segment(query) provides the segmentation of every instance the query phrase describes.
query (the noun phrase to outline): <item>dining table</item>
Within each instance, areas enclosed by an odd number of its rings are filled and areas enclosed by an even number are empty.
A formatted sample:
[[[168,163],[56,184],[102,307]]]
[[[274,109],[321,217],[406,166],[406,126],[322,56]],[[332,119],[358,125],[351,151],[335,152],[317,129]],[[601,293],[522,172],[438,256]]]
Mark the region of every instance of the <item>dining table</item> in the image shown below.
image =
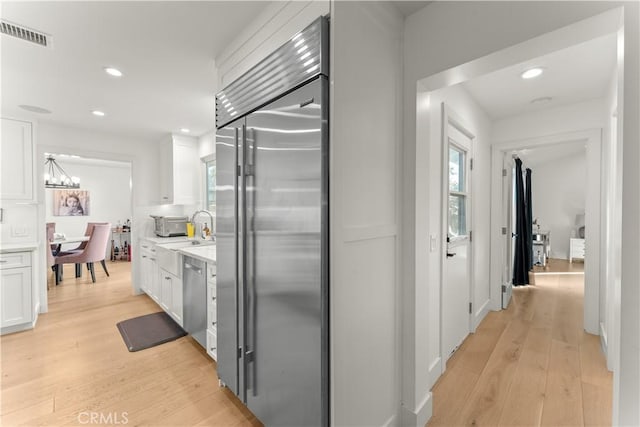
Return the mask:
[[[70,243],[79,243],[88,241],[90,238],[90,236],[83,235],[81,236],[75,236],[54,238],[51,242],[52,245],[60,245]]]

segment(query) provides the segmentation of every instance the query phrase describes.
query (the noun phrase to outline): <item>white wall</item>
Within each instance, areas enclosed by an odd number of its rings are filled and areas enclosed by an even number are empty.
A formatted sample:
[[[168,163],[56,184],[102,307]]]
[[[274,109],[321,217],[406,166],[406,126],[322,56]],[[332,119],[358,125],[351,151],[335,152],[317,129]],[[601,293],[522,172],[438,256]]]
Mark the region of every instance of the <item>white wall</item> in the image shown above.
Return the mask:
[[[118,221],[122,223],[132,218],[131,199],[131,164],[111,162],[107,164],[101,164],[90,160],[86,161],[80,160],[69,162],[59,157],[56,160],[59,165],[69,173],[81,178],[81,191],[89,191],[90,201],[89,216],[53,216],[54,189],[45,189],[45,216],[46,222],[56,222],[56,233],[64,233],[68,236],[76,236],[84,234],[87,222],[109,222],[115,227]]]
[[[637,281],[640,276],[640,184],[640,167],[640,119],[640,33],[640,3],[628,1],[625,5],[624,24],[624,64],[618,85],[618,135],[622,135],[623,166],[622,189],[622,240],[621,257],[622,261],[620,322],[620,369],[614,371],[614,425],[640,425],[640,347],[640,288]]]
[[[533,218],[537,218],[540,229],[550,231],[550,258],[568,259],[569,253],[569,237],[575,237],[575,219],[577,214],[584,214],[586,205],[586,179],[587,173],[586,150],[572,156],[552,159],[532,166],[532,196]]]
[[[618,82],[621,65],[618,65],[612,74],[610,83],[605,100],[605,110],[603,114],[606,125],[603,134],[603,163],[607,166],[604,170],[603,179],[603,202],[606,206],[603,218],[603,227],[604,267],[601,272],[600,307],[600,332],[602,345],[607,357],[607,366],[612,371],[617,355],[616,335],[614,331],[615,319],[614,314],[620,310],[621,251],[622,168],[617,166],[622,164],[621,140],[618,136],[617,124],[618,92]]]
[[[400,150],[402,138],[402,18],[395,7],[386,2],[337,2],[333,3],[331,19],[332,56],[331,61],[330,215],[330,244],[331,344],[332,424],[338,426],[374,426],[399,424],[400,386],[399,236],[400,226]]]
[[[247,24],[225,50],[215,58],[218,75],[218,88],[222,89],[251,68],[291,38],[297,32],[303,29],[318,17],[328,15],[330,11],[330,0],[301,0],[299,1],[276,1],[267,6],[255,20]]]
[[[494,121],[492,132],[492,139],[494,144],[530,138],[541,137],[579,130],[604,128],[606,122],[602,114],[605,103],[605,99],[596,99],[594,100],[547,109],[506,118]]]
[[[416,108],[420,101],[415,95],[418,84],[425,90],[433,90],[460,82],[548,52],[550,48],[557,50],[585,40],[585,36],[592,38],[617,31],[616,10],[620,3],[604,2],[445,2],[435,2],[407,18],[405,28],[405,108],[404,182],[403,247],[405,294],[404,301],[416,301],[403,307],[407,328],[416,327],[415,340],[409,339],[403,343],[403,353],[412,355],[414,360],[423,360],[427,355],[422,353],[428,339],[428,324],[412,324],[416,320],[415,307],[430,306],[430,294],[419,291],[418,275],[428,276],[419,254],[426,252],[418,238],[424,211],[417,203],[418,193],[416,186],[418,171],[430,164],[416,154],[422,152],[424,142],[416,139]],[[622,328],[623,335],[631,339],[626,343],[628,359],[621,359],[621,368],[631,377],[616,381],[615,388],[622,388],[628,394],[620,402],[618,414],[629,413],[623,419],[629,424],[640,423],[637,403],[640,398],[638,342],[640,327],[637,311],[631,311],[632,304],[637,307],[640,302],[640,295],[633,279],[639,275],[638,214],[638,168],[628,173],[626,165],[638,164],[638,56],[638,17],[637,3],[624,3],[626,10],[625,35],[634,41],[625,40],[625,107],[624,116],[630,119],[625,122],[625,142],[632,145],[630,159],[625,145],[625,180],[628,184],[623,203],[628,204],[626,218],[633,237],[626,245],[629,251],[625,253],[629,267],[623,267],[623,279],[626,269],[628,280],[621,285],[629,295],[629,307],[622,306],[622,323],[628,325],[629,329]],[[427,375],[424,370],[414,370],[415,365],[405,365],[403,378]],[[428,389],[412,389],[415,384],[403,384],[403,392],[428,394]],[[605,15],[586,19],[605,11],[611,11]],[[562,28],[582,20],[586,20],[573,26]],[[417,83],[428,76],[430,81]],[[544,34],[555,30],[554,34],[548,36]],[[427,212],[436,207],[426,206]]]

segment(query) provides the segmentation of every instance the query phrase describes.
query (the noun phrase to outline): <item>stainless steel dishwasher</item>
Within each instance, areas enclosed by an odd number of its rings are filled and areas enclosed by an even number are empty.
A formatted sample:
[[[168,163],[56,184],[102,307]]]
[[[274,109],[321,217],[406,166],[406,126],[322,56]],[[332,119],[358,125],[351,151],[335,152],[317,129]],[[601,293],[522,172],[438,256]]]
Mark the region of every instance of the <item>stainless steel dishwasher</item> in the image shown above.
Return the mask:
[[[204,261],[185,255],[183,258],[183,306],[184,328],[201,346],[206,348],[206,322],[207,318],[206,277],[206,265]]]

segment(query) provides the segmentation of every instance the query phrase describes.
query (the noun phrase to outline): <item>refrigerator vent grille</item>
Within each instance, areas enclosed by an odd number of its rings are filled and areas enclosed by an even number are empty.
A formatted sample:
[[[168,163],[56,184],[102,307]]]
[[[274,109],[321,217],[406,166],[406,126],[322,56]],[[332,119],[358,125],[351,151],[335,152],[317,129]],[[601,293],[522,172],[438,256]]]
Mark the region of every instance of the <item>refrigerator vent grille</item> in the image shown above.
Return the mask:
[[[328,24],[325,18],[318,18],[313,23],[293,37],[276,51],[271,54],[216,95],[216,127],[219,128],[249,113],[277,97],[321,74],[328,75]]]
[[[51,43],[51,36],[41,32],[16,24],[4,20],[0,20],[0,32],[4,34],[24,40],[47,48]]]

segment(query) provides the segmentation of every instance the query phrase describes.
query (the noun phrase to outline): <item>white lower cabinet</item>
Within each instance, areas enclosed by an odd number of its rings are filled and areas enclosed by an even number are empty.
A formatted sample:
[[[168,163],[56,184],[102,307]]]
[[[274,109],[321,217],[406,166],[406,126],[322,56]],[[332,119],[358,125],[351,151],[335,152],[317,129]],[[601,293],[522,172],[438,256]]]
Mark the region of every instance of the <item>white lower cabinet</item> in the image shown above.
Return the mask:
[[[213,359],[217,361],[217,337],[215,332],[209,329],[207,329],[206,334],[207,348],[207,352]]]
[[[25,324],[30,325],[33,321],[32,298],[32,279],[31,252],[0,253],[0,273],[1,277],[0,288],[0,300],[2,305],[2,309],[0,321],[0,327],[5,328]]]
[[[160,285],[159,305],[181,326],[183,326],[183,291],[182,280],[175,275],[163,269],[160,269],[159,277]]]
[[[207,347],[207,352],[213,359],[217,361],[217,307],[216,284],[216,267],[214,263],[207,263],[207,331],[206,335]]]
[[[140,254],[141,270],[141,289],[157,302],[159,301],[159,286],[157,262],[155,254],[155,249],[153,245],[148,243],[142,243],[138,252]]]
[[[173,254],[161,246],[157,247],[155,243],[145,240],[141,240],[139,251],[140,257],[142,277],[141,278],[141,289],[159,304],[162,309],[166,312],[181,326],[183,326],[183,283],[181,277],[182,258],[181,256],[174,262],[167,262],[167,259],[172,259],[172,257],[167,258],[168,253]],[[167,270],[169,267],[171,271]]]

